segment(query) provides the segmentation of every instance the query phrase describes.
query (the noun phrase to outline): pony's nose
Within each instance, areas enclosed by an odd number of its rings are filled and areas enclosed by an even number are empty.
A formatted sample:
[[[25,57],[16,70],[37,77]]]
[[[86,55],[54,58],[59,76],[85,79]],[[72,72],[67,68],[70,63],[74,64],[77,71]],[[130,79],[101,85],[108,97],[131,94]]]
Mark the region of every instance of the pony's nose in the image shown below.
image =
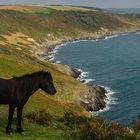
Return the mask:
[[[52,92],[52,95],[55,95],[56,94],[56,90],[55,88]]]

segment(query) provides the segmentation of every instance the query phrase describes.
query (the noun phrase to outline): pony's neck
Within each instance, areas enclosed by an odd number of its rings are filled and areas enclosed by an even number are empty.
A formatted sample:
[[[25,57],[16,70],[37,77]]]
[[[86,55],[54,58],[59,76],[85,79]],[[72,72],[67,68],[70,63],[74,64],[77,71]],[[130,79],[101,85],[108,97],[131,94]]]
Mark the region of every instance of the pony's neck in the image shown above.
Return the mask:
[[[30,95],[34,94],[40,87],[40,78],[36,78],[34,77],[30,79],[29,82],[29,93],[28,91],[29,95]]]
[[[26,96],[30,96],[36,92],[40,87],[41,77],[41,75],[28,75],[30,76],[16,78],[12,78],[15,80],[12,82],[15,82],[15,87],[16,85],[15,90],[17,90],[17,92],[21,92]]]

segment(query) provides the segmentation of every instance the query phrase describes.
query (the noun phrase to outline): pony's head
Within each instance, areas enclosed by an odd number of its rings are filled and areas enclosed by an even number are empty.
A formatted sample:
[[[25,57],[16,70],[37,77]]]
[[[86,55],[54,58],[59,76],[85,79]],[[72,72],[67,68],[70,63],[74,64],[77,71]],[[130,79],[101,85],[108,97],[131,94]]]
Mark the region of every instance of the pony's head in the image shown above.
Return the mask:
[[[42,71],[42,77],[43,75],[42,80],[40,86],[41,89],[46,92],[50,94],[50,95],[54,95],[56,92],[56,90],[53,83],[53,79],[51,73],[50,72],[46,72]]]

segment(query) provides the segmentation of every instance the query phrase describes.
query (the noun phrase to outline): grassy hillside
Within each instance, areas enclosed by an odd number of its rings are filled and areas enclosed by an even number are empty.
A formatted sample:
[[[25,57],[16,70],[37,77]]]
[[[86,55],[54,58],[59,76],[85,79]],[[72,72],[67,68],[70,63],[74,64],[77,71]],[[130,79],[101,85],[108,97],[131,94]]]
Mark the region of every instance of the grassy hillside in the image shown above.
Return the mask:
[[[94,8],[75,7],[65,6],[67,7],[61,6],[0,6],[0,77],[6,78],[10,78],[13,76],[19,76],[24,74],[33,72],[41,70],[49,71],[52,73],[57,91],[57,93],[54,97],[47,95],[41,91],[39,91],[31,97],[25,108],[24,112],[24,116],[30,112],[39,109],[47,109],[49,113],[53,116],[53,123],[51,126],[45,125],[40,125],[36,123],[32,123],[25,119],[24,120],[24,125],[26,136],[21,136],[15,133],[12,137],[5,134],[5,129],[7,118],[7,106],[0,105],[0,139],[42,139],[40,140],[47,139],[56,139],[54,140],[66,139],[61,135],[66,132],[64,131],[69,129],[69,127],[59,120],[67,111],[73,111],[81,115],[89,116],[89,114],[81,107],[76,104],[80,93],[86,91],[87,87],[76,80],[70,76],[66,75],[63,71],[63,67],[58,65],[52,64],[47,61],[40,61],[35,57],[35,53],[43,47],[48,47],[53,44],[60,43],[61,41],[68,40],[90,37],[97,37],[115,32],[128,31],[139,28],[140,24],[140,19],[139,15],[116,15],[109,13],[103,12],[102,10]],[[75,132],[78,131],[76,127]],[[15,126],[15,121],[14,122],[14,128]],[[59,70],[61,67],[61,71]]]
[[[0,27],[1,25],[0,33],[15,32],[21,32],[37,40],[46,38],[50,39],[50,40],[64,37],[76,37],[84,35],[89,35],[94,32],[97,31],[101,30],[101,27],[105,29],[113,30],[114,31],[123,28],[127,29],[130,27],[136,28],[135,27],[139,26],[139,17],[135,16],[128,17],[130,16],[128,15],[125,16],[121,15],[116,15],[110,14],[96,10],[93,9],[86,12],[83,10],[78,10],[79,8],[76,11],[76,7],[74,7],[74,10],[70,10],[66,7],[67,11],[61,10],[56,10],[61,8],[60,7],[56,8],[56,6],[51,8],[51,6],[47,7],[40,8],[36,7],[32,8],[32,6],[28,7],[26,6],[28,10],[23,10],[25,9],[19,10],[20,8],[19,6],[17,9],[13,7],[6,10],[4,6],[0,6],[0,21],[1,19]],[[46,10],[45,14],[43,10]],[[49,36],[48,38],[48,34],[50,34]],[[40,10],[40,12],[37,11]],[[16,10],[11,10],[14,9]],[[15,16],[10,16],[13,15]]]

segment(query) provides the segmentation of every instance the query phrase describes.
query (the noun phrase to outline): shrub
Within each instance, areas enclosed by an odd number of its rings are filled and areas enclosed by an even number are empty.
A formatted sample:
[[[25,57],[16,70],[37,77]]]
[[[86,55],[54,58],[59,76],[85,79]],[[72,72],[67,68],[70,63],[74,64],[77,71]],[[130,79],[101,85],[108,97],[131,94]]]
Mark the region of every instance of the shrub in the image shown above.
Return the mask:
[[[104,120],[104,119],[98,117],[94,117],[88,118],[84,116],[81,116],[75,113],[71,112],[66,112],[63,117],[62,120],[69,128],[70,129],[67,129],[63,135],[63,137],[67,140],[134,140],[138,138],[136,136],[133,132],[132,134],[132,130],[127,127],[124,126],[116,122]]]
[[[88,122],[88,118],[84,116],[82,116],[76,113],[72,112],[66,112],[62,118],[61,117],[61,121],[65,123],[65,125],[69,126],[70,127],[74,127],[78,125],[87,123]]]
[[[45,124],[50,125],[52,122],[52,117],[48,112],[48,111],[44,109],[40,109],[35,111],[30,112],[25,116],[29,121],[34,122],[41,124]]]
[[[65,123],[64,124],[68,126],[71,129],[66,130],[66,131],[63,135],[63,137],[67,140],[74,140],[76,139],[79,140],[77,139],[82,140],[94,140],[92,139],[96,140],[95,137],[96,137],[94,132],[89,122],[90,122],[91,118],[85,117],[87,116],[82,116],[76,113],[72,112],[66,112],[62,118],[61,121]]]

